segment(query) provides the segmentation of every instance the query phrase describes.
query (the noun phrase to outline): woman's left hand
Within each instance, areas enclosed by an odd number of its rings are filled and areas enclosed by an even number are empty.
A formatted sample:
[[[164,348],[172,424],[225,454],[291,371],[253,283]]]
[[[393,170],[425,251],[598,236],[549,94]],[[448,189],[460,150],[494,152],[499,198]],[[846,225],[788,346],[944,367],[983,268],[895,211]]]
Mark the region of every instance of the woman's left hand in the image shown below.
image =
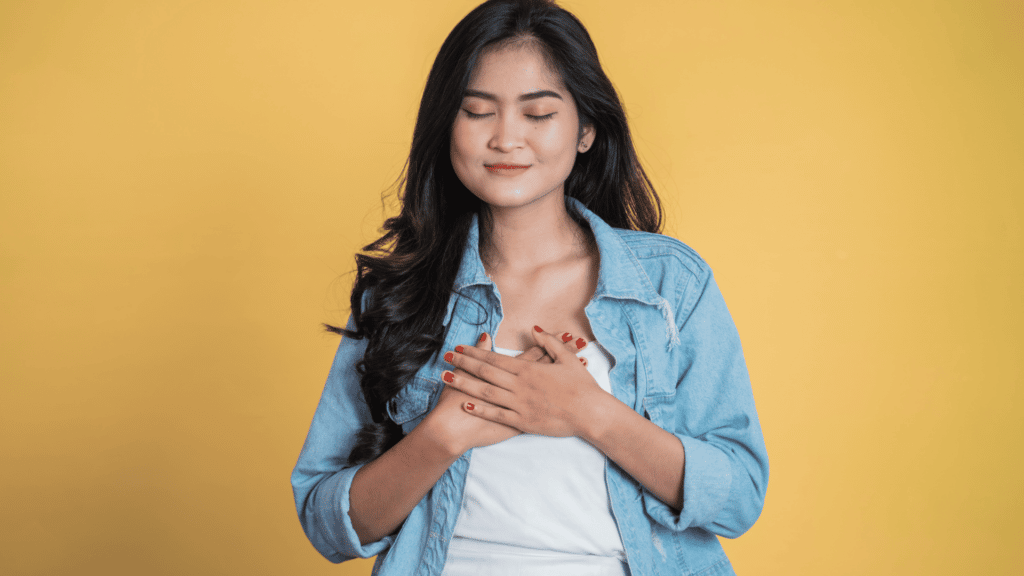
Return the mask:
[[[533,334],[536,341],[555,361],[551,364],[527,361],[472,347],[457,347],[454,354],[446,355],[450,363],[463,371],[456,375],[448,371],[444,376],[446,384],[479,400],[475,402],[464,402],[462,409],[481,418],[507,425],[527,433],[556,437],[583,436],[583,426],[592,416],[592,410],[605,393],[587,371],[583,362],[567,349],[563,341],[535,327]]]

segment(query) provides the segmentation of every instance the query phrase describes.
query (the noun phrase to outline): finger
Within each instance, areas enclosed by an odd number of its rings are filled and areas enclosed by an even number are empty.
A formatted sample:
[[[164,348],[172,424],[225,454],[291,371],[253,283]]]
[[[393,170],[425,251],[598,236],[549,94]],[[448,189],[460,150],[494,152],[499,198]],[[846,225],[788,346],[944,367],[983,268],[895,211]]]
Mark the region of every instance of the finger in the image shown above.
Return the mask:
[[[581,337],[577,338],[572,334],[568,332],[565,332],[559,337],[565,345],[568,350],[574,354],[586,347],[588,343],[586,339]]]
[[[538,326],[534,326],[532,333],[535,341],[547,351],[548,355],[552,356],[556,363],[565,362],[575,358],[575,354],[566,349],[565,344],[560,338],[557,339],[551,335],[545,332]]]
[[[487,420],[516,428],[515,422],[518,421],[517,415],[514,411],[503,408],[484,402],[467,401],[463,403],[463,409],[468,413]]]
[[[482,333],[478,339],[476,347],[485,350],[491,350],[491,345],[490,336],[486,333]]]
[[[493,352],[483,350],[473,347],[456,346],[455,350],[447,352],[443,357],[446,362],[480,379],[495,385],[508,389],[512,380],[513,373],[504,367],[517,368],[514,363],[519,360]]]
[[[474,347],[456,346],[452,360],[446,354],[444,360],[474,374],[480,378],[495,383],[490,377],[507,378],[511,375],[519,373],[525,365],[524,361],[488,350],[484,350]],[[499,370],[502,374],[474,372],[470,367],[488,371],[487,366]],[[458,364],[459,356],[467,362],[464,364]]]
[[[579,357],[579,360],[585,368],[588,364],[588,362],[586,358],[584,357]]]
[[[517,359],[528,362],[534,362],[543,361],[549,363],[553,361],[540,346],[533,346],[516,357]]]
[[[487,333],[481,333],[474,347],[484,350],[491,350],[491,345],[490,338]],[[449,351],[443,357],[444,360],[450,364],[449,355],[453,353]],[[460,351],[466,347],[459,345],[461,346],[456,346],[456,351],[462,352]]]
[[[499,406],[508,407],[514,399],[513,395],[508,391],[484,381],[480,380],[465,372],[445,370],[442,374],[442,380],[445,384],[470,396]]]

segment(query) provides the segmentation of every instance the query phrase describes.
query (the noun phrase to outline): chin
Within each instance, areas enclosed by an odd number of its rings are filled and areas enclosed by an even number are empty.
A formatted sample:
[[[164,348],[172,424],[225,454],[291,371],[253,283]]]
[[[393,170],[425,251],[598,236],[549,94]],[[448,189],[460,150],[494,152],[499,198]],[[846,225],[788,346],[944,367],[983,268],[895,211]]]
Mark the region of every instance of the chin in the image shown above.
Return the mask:
[[[491,206],[503,208],[509,208],[528,205],[548,198],[560,191],[558,187],[551,189],[543,185],[539,186],[535,183],[523,182],[514,183],[510,182],[496,187],[492,181],[487,185],[480,186],[475,189],[470,188],[471,192],[483,202]]]
[[[481,201],[490,206],[501,208],[510,208],[528,205],[540,199],[545,195],[530,191],[523,191],[509,190],[500,192],[492,192],[485,194],[476,194]]]

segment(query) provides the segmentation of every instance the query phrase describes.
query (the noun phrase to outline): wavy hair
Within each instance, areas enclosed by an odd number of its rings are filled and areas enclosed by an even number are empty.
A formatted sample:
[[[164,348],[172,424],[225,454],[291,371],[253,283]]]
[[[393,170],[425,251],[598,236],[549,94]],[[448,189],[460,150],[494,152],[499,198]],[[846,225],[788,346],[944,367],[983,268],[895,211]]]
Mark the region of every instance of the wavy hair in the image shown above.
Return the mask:
[[[328,330],[353,338],[367,340],[366,351],[356,367],[373,422],[363,427],[348,460],[352,464],[371,461],[402,439],[402,428],[390,419],[385,408],[417,371],[441,350],[447,330],[443,322],[474,214],[481,213],[482,203],[458,180],[450,161],[450,134],[472,72],[484,51],[515,42],[534,42],[575,100],[581,126],[595,126],[596,139],[586,154],[579,154],[565,184],[565,196],[577,199],[613,227],[655,232],[661,229],[661,205],[652,185],[637,159],[624,111],[613,85],[602,70],[594,44],[579,19],[550,0],[489,0],[471,11],[447,36],[429,73],[416,120],[410,153],[400,188],[401,213],[385,221],[381,236],[356,256],[357,274],[350,301],[355,330],[327,326]],[[572,209],[570,215],[582,222]]]

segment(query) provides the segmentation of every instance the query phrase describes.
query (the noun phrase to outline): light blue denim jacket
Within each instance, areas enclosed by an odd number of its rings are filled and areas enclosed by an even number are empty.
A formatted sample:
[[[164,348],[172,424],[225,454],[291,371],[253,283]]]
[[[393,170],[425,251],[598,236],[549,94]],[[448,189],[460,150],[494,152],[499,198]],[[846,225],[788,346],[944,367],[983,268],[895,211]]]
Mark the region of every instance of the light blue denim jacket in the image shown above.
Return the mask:
[[[633,576],[729,575],[735,574],[715,535],[735,538],[750,528],[762,510],[768,478],[768,460],[738,334],[708,265],[691,248],[667,236],[612,228],[572,198],[568,203],[588,221],[599,247],[600,267],[596,292],[585,310],[596,339],[615,357],[610,376],[613,396],[679,438],[685,451],[682,511],[672,510],[611,461],[606,463],[606,478],[612,507]],[[332,562],[377,555],[374,575],[440,575],[459,512],[472,449],[458,459],[409,515],[397,533],[362,546],[348,516],[350,484],[359,467],[346,462],[359,429],[371,419],[354,366],[364,352],[366,341],[346,338],[341,342],[291,481],[301,526],[316,549]],[[448,328],[444,350],[475,341],[481,332],[496,333],[502,318],[500,294],[485,272],[479,256],[479,230],[474,219],[445,320]],[[418,424],[438,400],[444,361],[437,357],[426,365],[386,408],[391,418],[407,432]]]

